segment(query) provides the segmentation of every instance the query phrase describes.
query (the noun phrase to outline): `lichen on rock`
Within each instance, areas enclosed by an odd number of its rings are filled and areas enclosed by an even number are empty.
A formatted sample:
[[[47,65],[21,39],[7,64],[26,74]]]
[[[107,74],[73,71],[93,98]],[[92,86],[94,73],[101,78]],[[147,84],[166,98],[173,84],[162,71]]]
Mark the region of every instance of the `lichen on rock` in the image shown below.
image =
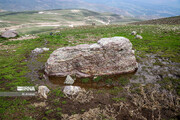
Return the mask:
[[[79,45],[71,47],[66,47],[60,48],[54,51],[50,56],[45,66],[45,72],[50,76],[52,75],[57,76],[61,76],[61,77],[69,75],[74,75],[78,77],[89,77],[101,75],[105,75],[120,74],[133,72],[137,69],[138,65],[132,49],[132,44],[129,40],[129,39],[122,37],[115,37],[111,38],[104,38],[100,39],[97,43],[89,45],[87,44]]]

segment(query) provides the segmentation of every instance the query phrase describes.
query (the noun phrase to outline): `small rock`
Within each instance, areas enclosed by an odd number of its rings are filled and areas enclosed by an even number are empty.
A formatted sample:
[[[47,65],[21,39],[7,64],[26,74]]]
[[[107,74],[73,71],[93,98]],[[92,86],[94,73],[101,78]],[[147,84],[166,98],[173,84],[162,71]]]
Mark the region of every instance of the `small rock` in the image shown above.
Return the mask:
[[[39,54],[45,52],[43,51],[48,51],[50,49],[48,48],[37,48],[33,50],[32,53],[34,53]]]
[[[42,48],[44,52],[45,51],[49,51],[49,48]]]
[[[70,75],[69,74],[66,78],[65,82],[63,83],[66,84],[72,85],[74,82],[74,81]]]
[[[65,86],[63,90],[63,93],[66,95],[75,95],[82,90],[81,89],[81,88],[77,86]]]
[[[138,39],[142,39],[144,38],[140,35],[136,35],[136,37],[134,38]]]
[[[92,25],[93,26],[97,25],[93,22]]]
[[[70,24],[72,25],[70,25],[68,26],[73,28],[74,26],[75,25]]]
[[[16,31],[12,30],[7,30],[1,34],[1,37],[6,38],[13,38],[18,36],[18,33]]]
[[[45,102],[42,102],[38,103],[34,103],[33,106],[38,107],[45,107],[46,105],[46,103]]]
[[[43,98],[47,99],[47,94],[51,91],[45,86],[39,86],[38,89],[38,95],[39,93],[40,97],[45,97]]]
[[[136,35],[137,33],[138,32],[134,31],[130,34],[132,35]]]

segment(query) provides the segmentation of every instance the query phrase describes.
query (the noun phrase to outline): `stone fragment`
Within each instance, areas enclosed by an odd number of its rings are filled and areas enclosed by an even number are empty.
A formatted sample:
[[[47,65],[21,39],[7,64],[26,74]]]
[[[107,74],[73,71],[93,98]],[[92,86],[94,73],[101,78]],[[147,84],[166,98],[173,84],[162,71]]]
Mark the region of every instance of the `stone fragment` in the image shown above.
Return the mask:
[[[45,97],[43,98],[47,99],[47,94],[51,91],[45,86],[39,86],[38,89],[38,95],[39,93],[40,97]]]
[[[33,50],[32,53],[34,53],[39,54],[44,52],[45,51],[49,51],[49,48],[37,48]]]
[[[74,81],[70,75],[69,74],[66,78],[65,82],[63,83],[66,84],[72,85],[74,82]]]
[[[134,31],[130,34],[132,35],[136,35],[137,33],[138,32]]]
[[[81,89],[81,88],[77,86],[65,86],[63,90],[63,93],[66,95],[75,95],[82,90]]]
[[[140,35],[136,35],[136,37],[134,38],[138,39],[142,39],[144,38]]]

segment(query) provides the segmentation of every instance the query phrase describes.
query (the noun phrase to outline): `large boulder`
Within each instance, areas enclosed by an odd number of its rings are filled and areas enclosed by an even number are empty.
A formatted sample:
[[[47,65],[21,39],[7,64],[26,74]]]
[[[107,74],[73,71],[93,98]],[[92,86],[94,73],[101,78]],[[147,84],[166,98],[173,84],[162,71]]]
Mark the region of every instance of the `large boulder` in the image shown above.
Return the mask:
[[[18,33],[16,31],[12,30],[7,30],[1,34],[1,37],[6,38],[13,38],[18,36]]]
[[[54,51],[50,56],[45,66],[45,72],[50,76],[61,76],[61,77],[69,75],[75,75],[78,77],[89,77],[101,75],[107,75],[118,74],[129,73],[133,72],[137,69],[138,65],[136,61],[136,59],[134,55],[134,51],[132,49],[132,45],[128,38],[121,37],[115,37],[111,38],[103,38],[97,42],[98,43],[87,45],[89,44],[84,44],[71,47],[66,47],[60,48]]]

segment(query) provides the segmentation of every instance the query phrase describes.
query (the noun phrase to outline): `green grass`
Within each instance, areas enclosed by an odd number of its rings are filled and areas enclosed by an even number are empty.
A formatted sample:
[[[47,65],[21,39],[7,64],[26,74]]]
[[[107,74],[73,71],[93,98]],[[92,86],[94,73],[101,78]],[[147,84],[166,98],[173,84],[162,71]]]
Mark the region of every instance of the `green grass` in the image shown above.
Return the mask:
[[[96,82],[100,82],[98,81],[102,80],[103,77],[102,76],[98,76],[94,78],[93,81]]]
[[[82,83],[87,83],[91,80],[88,78],[85,78],[81,79]]]
[[[54,26],[49,27],[41,26],[41,27],[36,23],[49,23],[49,24],[53,23],[60,26],[62,29],[65,25],[66,27],[68,26],[70,22],[74,24],[81,22],[81,23],[85,23],[89,25],[91,25],[93,21],[97,25],[104,25],[100,22],[96,21],[97,20],[108,22],[110,15],[113,20],[112,22],[111,20],[111,24],[120,24],[137,21],[141,21],[140,19],[136,19],[128,17],[122,18],[124,19],[119,19],[119,16],[117,15],[112,14],[108,13],[104,14],[105,13],[99,13],[83,9],[82,8],[79,12],[75,13],[74,13],[70,10],[54,10],[44,11],[44,14],[38,14],[39,11],[35,11],[15,12],[6,12],[0,13],[1,21],[4,21],[2,22],[1,23],[0,28],[4,28],[7,27],[20,25],[22,27],[18,27],[18,31],[22,34],[34,34],[38,33],[43,32],[46,30],[58,29],[57,28],[57,26],[52,27]],[[88,20],[87,17],[91,16],[91,20]]]
[[[180,30],[173,30],[174,27],[180,27],[180,26],[169,25],[164,27],[163,26],[147,25],[140,26],[132,25],[112,25],[110,26],[94,26],[96,27],[88,26],[71,28],[66,28],[59,30],[61,35],[62,36],[50,36],[49,32],[41,34],[39,34],[39,38],[31,40],[13,41],[9,41],[4,39],[0,39],[0,43],[4,45],[8,45],[10,47],[6,50],[4,49],[0,49],[0,91],[15,91],[17,86],[21,86],[25,85],[26,86],[30,85],[31,86],[35,85],[31,80],[25,76],[31,70],[27,66],[29,58],[31,51],[38,47],[44,47],[45,40],[49,43],[45,46],[51,49],[50,51],[43,53],[38,56],[37,60],[45,63],[52,52],[58,48],[68,46],[73,46],[79,44],[90,43],[94,43],[101,38],[107,37],[122,36],[128,38],[133,43],[133,47],[136,51],[136,56],[147,58],[145,55],[151,53],[156,54],[160,57],[166,58],[174,62],[180,63],[180,38],[179,34]],[[13,100],[9,101],[8,98],[0,98],[0,106],[1,104],[0,110],[2,118],[6,118],[8,115],[17,114],[17,110],[22,110],[26,111],[26,108],[22,109],[22,104],[19,97],[19,102]],[[169,89],[175,89],[179,95],[179,87],[180,81],[177,79],[166,78],[163,82],[170,83],[169,86],[164,85],[164,88]],[[143,32],[142,34],[143,38],[142,40],[136,39],[130,34],[133,30],[137,31],[139,35],[141,29]],[[109,91],[111,94],[116,95],[124,89],[121,87],[115,87]],[[53,94],[57,97],[64,97],[63,92],[59,89],[52,90]],[[128,80],[124,78],[119,80],[121,85],[126,85],[128,82]],[[98,82],[103,78],[97,77],[93,82]],[[107,80],[106,83],[111,83],[111,80]],[[158,61],[155,65],[161,65]],[[60,101],[62,104],[66,104],[66,102]],[[23,116],[23,111],[19,118]],[[119,100],[118,98],[114,100]]]

